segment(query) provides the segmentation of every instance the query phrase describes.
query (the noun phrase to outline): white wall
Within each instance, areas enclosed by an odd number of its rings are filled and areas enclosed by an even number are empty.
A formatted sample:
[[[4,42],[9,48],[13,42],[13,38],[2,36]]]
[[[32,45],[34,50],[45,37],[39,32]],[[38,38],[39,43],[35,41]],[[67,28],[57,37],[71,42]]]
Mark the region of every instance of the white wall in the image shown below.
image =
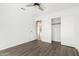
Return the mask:
[[[31,41],[37,38],[36,37],[35,34],[36,36],[35,29],[35,23],[33,19],[34,19],[34,15],[31,14],[31,12],[27,13],[26,13],[19,9],[19,8],[23,6],[20,6],[23,4],[9,4],[5,3],[7,4],[0,4],[0,50],[11,47],[17,45],[27,42]]]
[[[79,8],[77,8],[75,12],[76,12],[76,16],[74,17],[76,17],[75,22],[75,33],[76,45],[75,45],[78,50],[79,50]]]
[[[51,20],[52,18],[61,17],[61,44],[69,46],[76,47],[78,50],[79,48],[79,7],[73,7],[75,8],[66,9],[53,13],[46,15],[44,13],[44,16],[41,16],[36,19],[41,19],[42,21],[42,35],[41,33],[42,37],[42,40],[46,42],[49,42],[50,44],[51,40]]]

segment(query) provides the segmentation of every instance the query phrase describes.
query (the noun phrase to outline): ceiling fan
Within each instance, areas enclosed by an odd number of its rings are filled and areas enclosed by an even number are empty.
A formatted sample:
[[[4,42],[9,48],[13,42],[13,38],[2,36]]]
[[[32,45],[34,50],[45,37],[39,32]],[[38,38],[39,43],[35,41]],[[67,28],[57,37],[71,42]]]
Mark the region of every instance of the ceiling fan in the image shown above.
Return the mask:
[[[41,3],[32,3],[28,5],[25,6],[28,7],[36,7],[37,6],[41,11],[45,11],[44,10]],[[20,9],[24,10],[26,9],[22,8]]]

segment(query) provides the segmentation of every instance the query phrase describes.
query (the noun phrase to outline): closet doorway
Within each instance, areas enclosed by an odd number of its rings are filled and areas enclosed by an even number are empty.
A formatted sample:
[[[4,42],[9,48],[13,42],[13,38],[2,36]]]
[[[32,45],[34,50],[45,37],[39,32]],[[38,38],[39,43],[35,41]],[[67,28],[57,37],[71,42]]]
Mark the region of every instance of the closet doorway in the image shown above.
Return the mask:
[[[53,42],[57,42],[61,43],[61,17],[55,17],[57,18],[52,18],[51,21],[51,40],[53,44]]]

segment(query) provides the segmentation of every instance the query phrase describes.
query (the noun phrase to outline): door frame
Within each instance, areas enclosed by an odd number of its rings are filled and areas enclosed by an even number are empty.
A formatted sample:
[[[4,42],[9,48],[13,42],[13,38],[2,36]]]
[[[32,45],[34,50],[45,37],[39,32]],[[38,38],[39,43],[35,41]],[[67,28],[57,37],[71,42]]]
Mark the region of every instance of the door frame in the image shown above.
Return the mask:
[[[55,17],[56,18],[52,18],[51,21],[51,43],[56,42],[60,44],[61,44],[61,31],[60,34],[60,42],[56,41],[53,41],[52,38],[52,26],[53,26],[57,24],[57,25],[60,24],[60,32],[61,30],[61,17]],[[53,19],[57,19],[58,18],[60,19],[60,23],[55,23],[52,25]]]
[[[41,20],[37,20],[36,23],[36,38],[37,40],[41,40],[41,37],[42,27],[41,23],[42,25],[42,21]],[[38,28],[39,26],[39,30]],[[39,32],[39,33],[38,34],[38,32]]]

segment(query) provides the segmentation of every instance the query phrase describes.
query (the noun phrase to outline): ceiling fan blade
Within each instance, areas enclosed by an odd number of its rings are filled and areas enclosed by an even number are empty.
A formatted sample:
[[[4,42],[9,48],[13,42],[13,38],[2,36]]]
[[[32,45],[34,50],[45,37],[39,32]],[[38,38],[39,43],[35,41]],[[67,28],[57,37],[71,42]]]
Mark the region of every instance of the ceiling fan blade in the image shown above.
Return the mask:
[[[20,8],[24,11],[27,9],[24,8]]]
[[[26,5],[26,7],[30,7],[34,6],[33,2],[32,4]]]
[[[45,11],[44,10],[39,4],[39,8],[41,11]]]
[[[36,7],[37,5],[38,9],[40,9],[42,11],[44,11],[44,8],[41,6],[44,6],[40,3],[31,3],[25,6],[28,7]],[[25,10],[22,8],[21,8],[21,9]]]

